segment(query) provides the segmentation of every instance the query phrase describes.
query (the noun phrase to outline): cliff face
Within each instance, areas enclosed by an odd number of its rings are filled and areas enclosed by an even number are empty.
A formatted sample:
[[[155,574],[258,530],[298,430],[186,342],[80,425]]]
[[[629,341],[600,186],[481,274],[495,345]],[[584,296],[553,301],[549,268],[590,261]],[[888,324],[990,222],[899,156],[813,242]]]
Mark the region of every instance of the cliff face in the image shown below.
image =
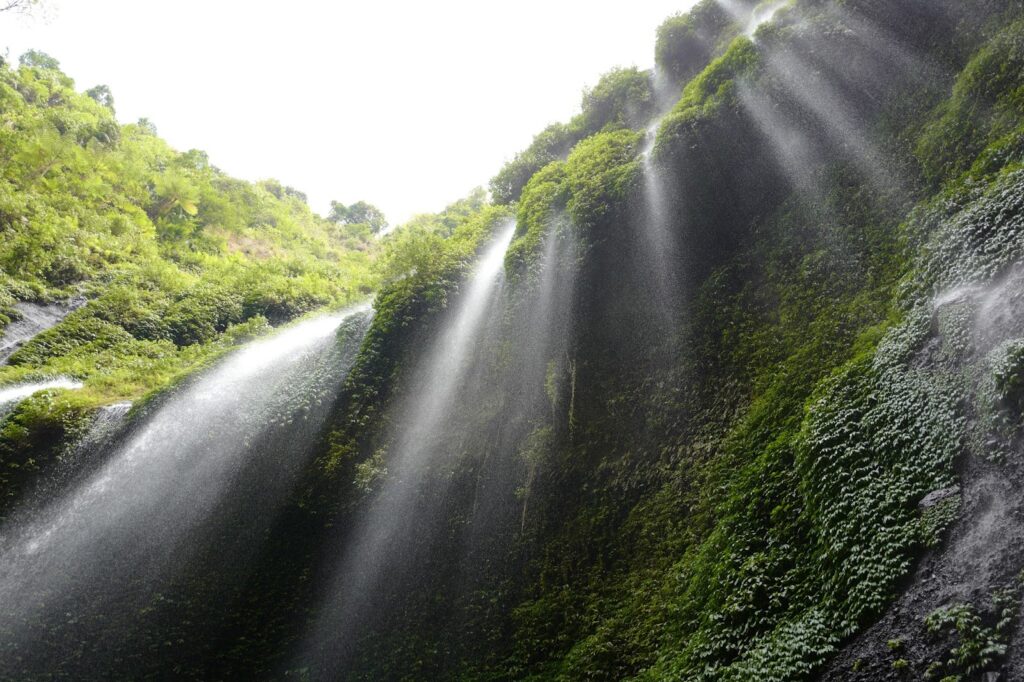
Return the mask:
[[[656,126],[656,145],[631,118],[640,106],[624,107],[559,158],[560,129],[552,127],[500,177],[502,192],[517,199],[518,235],[508,254],[507,310],[543,308],[547,250],[557,234],[575,253],[559,286],[571,287],[557,354],[547,350],[527,401],[515,349],[546,331],[525,315],[499,314],[495,373],[471,405],[494,405],[483,415],[464,408],[444,438],[445,511],[424,502],[420,513],[440,526],[419,536],[419,553],[398,582],[343,668],[357,677],[417,675],[488,678],[781,680],[976,675],[1006,667],[1013,680],[1016,577],[1021,567],[1016,488],[1019,410],[1015,395],[1020,329],[1018,266],[1021,257],[1022,7],[1014,2],[932,3],[926,2],[793,2],[750,37],[725,3],[704,3],[660,30],[661,79],[633,92],[642,104],[679,96]],[[478,532],[482,495],[505,514],[487,514],[486,542]],[[362,448],[387,459],[387,435]],[[517,198],[507,179],[531,171]],[[578,132],[587,112],[564,129]]]
[[[1024,440],[1024,5],[1016,0],[796,0],[790,3],[707,2],[658,30],[658,74],[617,69],[586,95],[578,118],[549,127],[493,180],[494,206],[475,196],[400,232],[382,247],[375,315],[322,430],[304,436],[302,453],[274,446],[289,462],[308,461],[286,501],[268,511],[245,566],[231,565],[231,580],[212,580],[231,560],[210,546],[178,573],[171,592],[141,606],[151,615],[143,625],[108,627],[90,650],[120,652],[108,660],[74,650],[55,667],[72,677],[81,670],[177,672],[183,676],[337,679],[785,680],[1024,677],[1018,610],[1024,555]],[[52,347],[32,342],[18,352],[28,369]],[[29,410],[0,430],[0,445],[14,442]],[[49,332],[54,338],[89,321],[76,313]],[[154,645],[173,629],[175,646]]]

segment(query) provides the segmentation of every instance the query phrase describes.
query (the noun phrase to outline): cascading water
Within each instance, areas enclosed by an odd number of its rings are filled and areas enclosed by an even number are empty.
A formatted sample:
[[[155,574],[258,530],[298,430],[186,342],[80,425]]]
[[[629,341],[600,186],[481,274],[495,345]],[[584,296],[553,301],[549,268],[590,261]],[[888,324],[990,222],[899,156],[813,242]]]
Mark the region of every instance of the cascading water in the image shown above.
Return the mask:
[[[752,37],[760,26],[769,22],[773,19],[777,12],[787,5],[791,4],[791,0],[777,0],[761,3],[754,8],[744,30],[745,35]]]
[[[0,419],[6,415],[17,406],[19,402],[40,391],[52,389],[58,389],[71,390],[81,388],[83,383],[66,377],[58,377],[52,379],[30,382],[24,382],[0,388]]]
[[[19,302],[14,306],[20,317],[7,325],[0,336],[0,364],[5,363],[10,356],[24,343],[36,335],[56,325],[76,307],[77,303],[70,305],[45,305],[23,302]]]
[[[572,430],[576,367],[575,360],[570,358],[572,331],[572,308],[575,295],[577,246],[571,223],[566,216],[560,216],[551,226],[545,239],[538,286],[526,299],[527,314],[520,327],[527,330],[516,360],[515,394],[520,404],[509,416],[524,423],[519,436],[536,439],[553,433],[556,428]],[[537,457],[526,457],[527,471],[521,494],[522,501],[519,529],[524,530],[528,520],[530,497],[540,464]],[[507,479],[510,475],[506,472],[500,479]],[[526,448],[539,443],[526,443]]]
[[[23,519],[53,502],[78,483],[84,481],[93,472],[98,460],[113,446],[128,418],[132,403],[125,401],[100,407],[95,412],[85,434],[63,450],[52,468],[48,469],[25,493],[22,499],[16,501],[14,508]],[[5,516],[0,514],[0,524]]]
[[[791,4],[791,0],[765,0],[761,2],[746,0],[715,0],[718,5],[727,12],[730,16],[741,28],[744,35],[752,38],[760,26],[771,21],[777,12],[787,5]]]
[[[652,83],[656,112],[652,122],[647,129],[645,143],[642,153],[644,211],[642,216],[644,257],[649,269],[649,287],[653,294],[653,303],[662,318],[661,322],[671,327],[673,316],[673,301],[677,295],[676,250],[670,208],[668,180],[657,161],[655,153],[658,132],[666,113],[678,97],[678,89],[661,71],[656,69]]]
[[[654,149],[658,127],[661,122],[660,117],[648,130],[648,141],[643,153],[643,167],[644,177],[643,186],[645,209],[644,221],[647,257],[651,269],[656,306],[670,317],[671,301],[674,297],[676,288],[674,266],[675,244],[673,239],[666,180],[654,157]]]
[[[55,671],[73,660],[73,669],[105,676],[122,665],[131,670],[129,655],[142,644],[147,618],[152,618],[157,638],[176,630],[193,630],[186,619],[178,625],[158,621],[177,580],[193,581],[176,593],[189,595],[200,611],[220,597],[223,585],[245,578],[246,557],[258,549],[260,539],[309,458],[367,326],[368,312],[360,310],[308,320],[245,347],[144,411],[94,472],[59,500],[40,510],[17,514],[0,529],[0,662],[0,677],[15,677]],[[175,613],[189,613],[193,606],[180,603]],[[130,634],[141,638],[133,644],[121,641]]]
[[[660,73],[656,71],[654,79],[654,98],[659,112],[647,130],[645,146],[642,152],[643,176],[643,190],[645,215],[643,219],[647,244],[647,259],[650,266],[656,305],[663,313],[666,322],[671,324],[673,300],[678,296],[677,245],[673,236],[673,218],[670,214],[670,208],[668,180],[657,160],[655,152],[657,137],[666,109],[677,100],[678,94]],[[752,36],[761,25],[770,21],[781,8],[788,4],[790,0],[778,0],[752,6],[739,0],[717,0],[719,5],[742,26],[745,35]]]
[[[51,379],[34,382],[26,382],[0,388],[0,411],[5,407],[24,399],[39,391],[50,389],[74,389],[81,388],[82,383],[65,377]]]
[[[462,294],[417,367],[405,399],[397,412],[402,418],[394,420],[400,430],[394,435],[387,460],[387,475],[378,494],[370,502],[344,547],[344,555],[320,616],[301,654],[303,661],[321,671],[334,670],[345,665],[362,621],[370,617],[377,603],[379,582],[408,559],[410,537],[429,535],[430,510],[419,506],[423,497],[444,498],[443,489],[424,496],[422,487],[428,485],[430,469],[441,464],[442,454],[435,446],[445,435],[459,392],[464,389],[482,339],[493,326],[490,314],[497,310],[495,303],[502,288],[505,254],[516,230],[513,220],[501,227],[493,242],[485,249]]]

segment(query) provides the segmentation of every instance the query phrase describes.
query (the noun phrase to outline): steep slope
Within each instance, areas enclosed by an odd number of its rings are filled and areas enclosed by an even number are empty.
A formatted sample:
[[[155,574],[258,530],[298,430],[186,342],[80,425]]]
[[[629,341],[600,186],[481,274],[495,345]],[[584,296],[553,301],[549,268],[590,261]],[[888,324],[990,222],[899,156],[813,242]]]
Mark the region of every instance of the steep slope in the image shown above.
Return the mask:
[[[402,547],[377,611],[342,664],[310,665],[311,675],[353,678],[811,680],[904,591],[922,554],[959,556],[972,524],[1005,523],[988,549],[999,569],[967,576],[969,588],[937,590],[918,615],[949,606],[926,623],[867,633],[833,667],[870,679],[930,668],[932,675],[976,674],[998,669],[1009,630],[1003,624],[984,660],[939,655],[968,634],[964,608],[987,629],[988,595],[1011,589],[1018,566],[1011,505],[980,520],[982,477],[1001,429],[1010,444],[1020,415],[1011,398],[1020,314],[1008,303],[994,331],[983,293],[1011,276],[1021,248],[1018,175],[1022,149],[1020,2],[924,3],[794,2],[749,38],[743,3],[702,3],[689,15],[666,22],[657,47],[663,71],[683,94],[660,123],[653,151],[641,132],[664,84],[636,72],[615,72],[595,89],[611,107],[546,131],[494,181],[495,198],[517,201],[519,236],[507,256],[512,280],[485,391],[472,394],[436,444],[451,457],[431,475],[444,480],[440,502],[429,495],[408,522],[416,541]],[[371,399],[347,418],[327,467],[342,490],[368,470],[388,476],[389,431],[361,414],[388,415],[387,401]],[[560,315],[560,350],[519,359],[522,344],[545,333],[524,311],[542,308],[545,252],[563,238],[577,255],[560,267],[569,308]],[[410,307],[438,285],[412,278],[386,288],[377,324],[409,319]],[[403,360],[390,357],[383,371],[361,375],[360,396],[401,393]],[[667,224],[668,239],[670,279],[660,283],[649,242]],[[354,486],[345,495],[339,538],[367,493]],[[949,308],[949,293],[966,286],[971,302]],[[965,520],[945,545],[942,532],[960,513]],[[524,388],[525,367],[544,366]],[[390,335],[410,336],[404,320]]]
[[[0,65],[0,322],[1,387],[65,376],[84,382],[82,391],[41,394],[18,405],[0,426],[0,518],[23,493],[23,489],[86,429],[98,406],[148,395],[193,371],[240,340],[318,308],[344,305],[367,296],[375,284],[370,265],[376,246],[368,225],[337,225],[313,215],[300,193],[273,180],[252,184],[233,179],[211,165],[203,151],[176,152],[160,139],[150,123],[118,125],[109,91],[101,86],[82,95],[50,56],[29,51],[16,66]]]
[[[1020,621],[1022,393],[1024,370],[1024,5],[1018,0],[794,0],[789,3],[705,0],[658,30],[658,73],[616,69],[585,95],[580,116],[545,130],[491,182],[493,205],[478,194],[400,230],[381,247],[376,313],[319,435],[294,455],[309,463],[247,554],[242,580],[224,589],[194,573],[159,596],[175,606],[135,633],[128,617],[101,631],[56,623],[56,649],[147,643],[131,660],[66,659],[56,677],[126,673],[199,679],[772,680],[1024,677]],[[308,266],[326,280],[313,296],[257,256],[223,255],[252,225],[233,222],[220,249],[203,256],[216,222],[190,201],[162,167],[131,213],[156,231],[153,260],[131,261],[129,293],[100,273],[120,271],[79,246],[66,253],[82,272],[89,304],[16,354],[0,379],[62,373],[86,379],[85,397],[132,395],[139,357],[164,381],[198,365],[274,315],[263,282],[286,288],[284,317],[349,297],[365,280],[333,279],[317,254]],[[0,422],[0,445],[31,456],[75,433],[38,428],[68,397],[43,396]],[[11,292],[26,284],[41,296],[76,292],[53,261],[9,275]],[[206,319],[200,296],[212,280],[219,295],[239,295],[253,268],[260,286],[243,296],[240,319]],[[275,210],[287,208],[315,243],[326,229],[296,202],[247,187]],[[34,83],[61,78],[38,58],[5,78]],[[155,145],[145,131],[127,125],[120,144]],[[186,271],[147,289],[136,284],[170,267]],[[515,219],[500,274],[477,263],[492,263]],[[214,170],[187,167],[190,180],[224,181]],[[157,344],[170,355],[145,355],[140,344]],[[116,344],[91,329],[118,330]],[[178,324],[183,309],[201,316]],[[92,205],[76,193],[67,205]]]

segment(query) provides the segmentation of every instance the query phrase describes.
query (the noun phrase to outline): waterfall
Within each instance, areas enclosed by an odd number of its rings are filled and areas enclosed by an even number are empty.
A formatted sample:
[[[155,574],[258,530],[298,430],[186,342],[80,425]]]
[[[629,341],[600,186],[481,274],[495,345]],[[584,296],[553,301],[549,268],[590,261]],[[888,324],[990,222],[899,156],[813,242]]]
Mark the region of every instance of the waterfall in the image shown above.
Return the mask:
[[[51,389],[64,389],[68,390],[81,388],[83,384],[75,380],[65,377],[57,377],[52,379],[30,382],[23,382],[0,388],[0,419],[9,412],[21,401],[39,391]]]
[[[749,37],[753,37],[759,27],[772,21],[777,12],[791,3],[791,0],[776,0],[760,3],[753,8],[751,15],[744,29],[744,34]]]
[[[26,519],[56,500],[74,486],[87,479],[97,465],[102,463],[103,454],[111,448],[120,434],[128,418],[132,403],[124,401],[100,407],[96,410],[84,435],[68,444],[60,454],[53,467],[45,471],[26,491],[24,497],[14,505],[18,517]],[[0,523],[4,523],[4,519],[0,517]]]
[[[570,220],[564,215],[553,223],[545,240],[537,289],[527,297],[527,313],[525,319],[517,322],[517,328],[527,330],[518,352],[517,363],[512,382],[518,404],[509,409],[509,419],[523,422],[518,449],[529,448],[529,439],[541,434],[572,430],[574,393],[575,362],[570,355],[572,332],[572,311],[576,288],[577,245]],[[518,528],[522,532],[527,523],[531,490],[542,464],[535,457],[518,457],[525,460],[526,476],[522,486]],[[508,473],[499,474],[496,487],[507,484]]]
[[[378,589],[382,579],[405,568],[401,563],[409,561],[410,539],[431,536],[431,501],[445,498],[443,490],[426,493],[432,467],[441,465],[443,454],[434,445],[448,434],[449,422],[455,415],[458,396],[470,378],[475,356],[485,336],[494,326],[488,314],[494,312],[503,280],[505,253],[514,235],[515,225],[511,220],[502,226],[493,242],[484,250],[460,297],[444,319],[441,329],[418,363],[402,404],[397,409],[398,432],[393,435],[386,463],[388,472],[381,489],[368,505],[344,547],[339,568],[327,594],[321,614],[300,654],[304,662],[329,671],[345,663],[363,620],[371,616],[379,598]]]
[[[34,382],[26,382],[0,388],[0,408],[11,403],[15,403],[39,391],[50,389],[76,389],[82,387],[82,383],[65,377],[56,378]]]
[[[655,304],[666,316],[670,316],[672,301],[676,294],[675,274],[674,269],[676,246],[672,231],[673,227],[670,212],[669,194],[664,175],[655,159],[654,150],[657,130],[661,122],[660,117],[648,131],[648,142],[643,154],[643,196],[644,200],[643,233],[646,256],[652,279],[651,286],[653,290]]]
[[[647,129],[645,143],[641,156],[643,176],[642,185],[643,210],[640,216],[642,257],[647,271],[646,286],[659,323],[668,330],[673,329],[675,301],[678,296],[678,246],[673,232],[674,228],[671,208],[673,191],[656,155],[657,134],[665,117],[679,95],[678,90],[660,71],[656,71],[653,78],[654,97],[658,112]]]
[[[247,563],[308,461],[370,319],[365,307],[349,312],[307,320],[244,346],[176,390],[145,407],[92,473],[53,503],[30,514],[16,514],[0,531],[0,676],[29,677],[73,660],[73,670],[110,665],[116,660],[130,667],[120,638],[167,605],[166,589],[187,568],[196,579],[188,584],[188,598],[213,604],[228,581],[244,579]],[[164,622],[152,628],[156,632],[185,627]],[[110,426],[102,418],[97,428]]]
[[[720,7],[736,22],[745,36],[752,38],[760,26],[771,21],[779,10],[790,4],[791,0],[766,0],[756,1],[752,3],[745,0],[715,0]]]
[[[9,323],[0,335],[0,364],[5,363],[10,356],[22,345],[36,335],[54,326],[78,306],[77,302],[70,305],[42,305],[33,303],[19,302],[14,307],[21,317]]]
[[[421,444],[434,436],[444,417],[447,408],[454,394],[459,388],[468,369],[467,359],[474,349],[482,329],[484,320],[499,284],[504,264],[504,256],[514,234],[515,224],[509,221],[497,238],[482,255],[458,304],[458,308],[424,360],[420,368],[421,379],[417,383],[424,387],[424,394],[411,397],[409,401],[412,408],[404,422],[403,431],[392,464],[398,472],[409,470],[413,474],[418,467],[418,459],[426,451]]]

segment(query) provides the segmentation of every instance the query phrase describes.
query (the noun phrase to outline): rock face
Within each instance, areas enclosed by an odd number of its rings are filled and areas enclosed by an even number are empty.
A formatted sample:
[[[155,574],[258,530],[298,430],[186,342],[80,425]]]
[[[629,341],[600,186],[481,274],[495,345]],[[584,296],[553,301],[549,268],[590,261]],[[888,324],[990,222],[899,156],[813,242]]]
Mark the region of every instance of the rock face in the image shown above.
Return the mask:
[[[1024,280],[1016,268],[986,285],[958,295],[955,305],[948,305],[949,295],[940,295],[934,302],[938,323],[933,329],[934,343],[943,346],[949,369],[964,376],[963,393],[969,416],[963,454],[957,468],[961,484],[929,492],[918,504],[923,519],[947,509],[955,520],[939,545],[920,560],[899,597],[880,620],[849,643],[821,676],[821,680],[867,680],[932,679],[961,675],[963,680],[1024,680],[1024,641],[1018,606],[1024,559],[1024,442],[1017,427],[1019,417],[1012,383],[1018,348],[1024,338]],[[937,626],[939,613],[971,614],[946,626]],[[990,653],[965,653],[979,642],[991,648]]]
[[[925,496],[918,505],[922,510],[932,508],[944,501],[953,497],[960,493],[960,486],[952,486],[946,488],[934,491]]]
[[[907,680],[906,670],[896,670],[892,664],[899,659],[908,660],[912,679],[921,679],[931,664],[946,662],[951,648],[961,645],[961,637],[956,632],[930,633],[924,620],[936,610],[956,604],[973,604],[987,623],[998,618],[991,600],[994,593],[1013,586],[1024,564],[1024,468],[1019,463],[1004,466],[972,458],[963,467],[964,484],[961,519],[952,528],[941,550],[931,552],[921,560],[902,595],[880,620],[850,643],[821,676],[820,680]],[[1001,678],[995,670],[980,679],[1024,679],[1024,656],[1020,650],[1022,642],[1018,626],[1010,642],[1010,654]],[[899,651],[892,651],[888,645],[892,640],[902,643]]]

